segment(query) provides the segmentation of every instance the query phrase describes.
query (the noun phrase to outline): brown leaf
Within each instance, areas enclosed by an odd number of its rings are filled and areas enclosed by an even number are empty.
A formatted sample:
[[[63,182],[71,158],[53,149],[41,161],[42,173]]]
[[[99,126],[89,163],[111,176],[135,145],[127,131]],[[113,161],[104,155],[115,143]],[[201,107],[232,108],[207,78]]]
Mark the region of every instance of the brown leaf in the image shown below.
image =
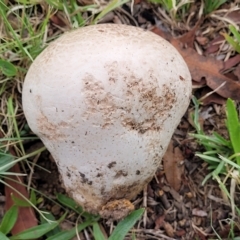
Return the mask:
[[[178,237],[182,237],[186,235],[186,231],[182,229],[178,229],[180,230],[176,230],[175,235]]]
[[[240,64],[239,64],[234,71],[234,75],[237,76],[237,77],[240,82]]]
[[[212,89],[216,91],[219,95],[225,98],[231,98],[235,100],[240,100],[240,85],[238,82],[234,81],[226,76],[220,74],[220,70],[223,69],[224,65],[222,61],[218,61],[212,57],[205,57],[200,55],[194,50],[190,48],[183,48],[182,43],[178,40],[171,37],[167,34],[163,33],[160,29],[156,30],[156,28],[153,32],[161,36],[170,41],[171,44],[177,49],[184,59],[190,71],[193,81],[200,81],[204,77],[208,86]]]
[[[207,79],[203,78],[199,81],[194,81],[193,79],[192,84],[192,88],[195,89],[201,88],[205,86],[206,86],[206,80]]]
[[[194,46],[195,34],[201,23],[202,23],[203,19],[199,19],[195,26],[185,34],[178,38],[176,39],[185,45],[187,45],[189,47],[194,48]]]
[[[237,54],[237,55],[233,57],[228,59],[228,60],[224,62],[224,68],[221,70],[223,71],[227,70],[235,66],[240,63],[240,54]]]
[[[219,95],[215,93],[211,93],[208,97],[206,97],[201,101],[203,105],[208,105],[214,103],[221,105],[222,105],[227,101],[224,98]],[[201,93],[201,95],[200,99],[205,96],[211,92],[213,91],[210,88],[206,87],[205,87]]]
[[[177,191],[179,191],[180,188],[182,183],[181,181],[181,177],[184,171],[184,168],[182,164],[181,163],[184,159],[184,157],[181,150],[177,147],[174,148],[173,143],[173,141],[171,141],[163,158],[163,164],[166,178],[171,187]]]
[[[203,232],[199,231],[201,230],[195,229],[196,233],[196,237],[195,235],[196,239],[203,240],[207,240],[208,239],[207,236],[204,235]]]
[[[232,11],[226,14],[226,18],[228,18],[234,22],[236,23],[234,24],[239,24],[240,22],[240,10],[235,10],[237,11]]]
[[[219,36],[215,38],[215,39],[210,42],[206,50],[206,54],[209,54],[214,53],[218,51],[221,44],[222,44],[222,40],[223,42],[225,38],[221,35],[219,35]]]
[[[138,4],[142,2],[142,0],[134,0],[134,5]]]
[[[9,176],[7,177],[13,180],[13,181],[6,179],[5,180],[6,183],[11,186],[11,188],[6,185],[5,186],[5,192],[6,200],[5,207],[7,211],[14,203],[12,199],[12,195],[19,199],[23,199],[23,197],[18,194],[14,189],[15,189],[28,199],[29,197],[27,190],[25,186],[21,185],[22,182],[23,184],[23,180],[21,176]],[[30,228],[38,225],[36,217],[32,207],[18,207],[18,217],[16,222],[11,232],[14,235]],[[18,163],[17,162],[10,170],[10,172],[19,173],[21,173],[20,168]]]
[[[171,224],[169,223],[164,221],[163,228],[165,229],[167,236],[172,237],[174,237],[174,232],[175,232]]]
[[[12,198],[13,194],[16,198],[20,199],[24,199],[23,198],[20,194],[22,194],[25,198],[29,199],[29,195],[26,188],[23,184],[23,177],[21,176],[10,175],[5,179],[6,185],[4,186],[5,188],[5,198],[6,196],[5,206],[6,212],[14,203]],[[18,217],[16,222],[14,226],[11,231],[12,235],[14,235],[30,228],[38,225],[37,219],[35,215],[35,213],[32,207],[18,207]],[[9,172],[16,173],[21,173],[20,168],[18,163],[16,163],[9,171]],[[11,146],[9,150],[12,155],[15,155],[15,153]],[[0,138],[4,137],[3,133],[0,130]],[[18,191],[19,193],[16,192]]]
[[[51,22],[58,26],[63,27],[65,27],[67,25],[63,18],[60,14],[57,13],[53,15],[50,17]]]
[[[177,49],[182,56],[186,62],[189,68],[192,78],[196,81],[200,80],[204,77],[208,86],[215,91],[221,84],[226,84],[220,88],[216,91],[219,95],[225,98],[231,98],[235,100],[240,100],[240,84],[237,82],[219,73],[221,69],[223,69],[223,61],[218,61],[212,57],[205,57],[200,55],[194,50],[189,48],[183,49],[180,44],[177,40],[173,39],[171,42]]]
[[[153,229],[157,230],[161,227],[163,226],[165,217],[165,213],[164,215],[161,215],[156,218],[155,223],[155,228]]]

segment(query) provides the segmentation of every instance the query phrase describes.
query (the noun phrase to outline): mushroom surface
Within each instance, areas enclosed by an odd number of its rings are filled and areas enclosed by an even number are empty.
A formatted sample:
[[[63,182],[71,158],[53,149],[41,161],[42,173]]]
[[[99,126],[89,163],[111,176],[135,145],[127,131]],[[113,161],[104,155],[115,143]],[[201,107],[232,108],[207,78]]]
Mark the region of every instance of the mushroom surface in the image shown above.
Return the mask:
[[[152,178],[159,165],[174,131],[188,107],[191,94],[191,77],[186,64],[175,48],[165,40],[151,32],[132,26],[109,24],[101,24],[82,28],[64,34],[58,39],[51,43],[35,60],[27,73],[23,88],[23,109],[29,125],[33,132],[37,134],[51,153],[57,164],[66,190],[76,202],[92,213],[99,213],[106,218],[120,219],[129,213],[133,208],[129,201],[134,198]]]

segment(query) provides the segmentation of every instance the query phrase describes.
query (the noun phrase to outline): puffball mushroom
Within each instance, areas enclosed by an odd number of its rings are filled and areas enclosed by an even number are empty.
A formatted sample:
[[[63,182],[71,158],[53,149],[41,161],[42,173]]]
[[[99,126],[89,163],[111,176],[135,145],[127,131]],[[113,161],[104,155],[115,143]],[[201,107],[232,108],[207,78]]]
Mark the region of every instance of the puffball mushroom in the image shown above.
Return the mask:
[[[66,190],[77,203],[93,214],[99,214],[105,218],[120,219],[129,213],[133,208],[130,202],[144,187],[152,178],[161,161],[172,135],[188,106],[191,93],[191,77],[186,64],[180,55],[171,44],[153,33],[133,26],[110,24],[102,24],[81,28],[64,34],[58,39],[53,42],[38,56],[31,66],[26,76],[23,88],[23,108],[28,123],[33,132],[38,135],[52,155],[58,166]]]

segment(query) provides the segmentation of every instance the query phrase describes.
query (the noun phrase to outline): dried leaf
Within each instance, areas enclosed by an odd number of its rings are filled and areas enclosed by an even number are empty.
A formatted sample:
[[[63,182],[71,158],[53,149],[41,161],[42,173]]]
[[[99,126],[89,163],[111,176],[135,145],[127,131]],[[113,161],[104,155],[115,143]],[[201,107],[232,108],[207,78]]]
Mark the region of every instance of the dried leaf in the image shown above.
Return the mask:
[[[50,17],[51,22],[58,26],[63,27],[65,27],[67,25],[65,21],[63,20],[63,16],[62,18],[58,13],[55,14]]]
[[[221,70],[223,71],[227,70],[235,66],[240,63],[240,54],[237,54],[237,55],[231,58],[230,58],[225,62],[224,63],[224,68]]]
[[[214,53],[218,51],[220,46],[225,39],[222,35],[220,35],[217,37],[209,43],[209,45],[206,50],[206,54],[209,54]]]
[[[206,97],[202,100],[202,104],[204,105],[208,105],[214,103],[221,105],[222,105],[227,101],[224,98],[219,95],[215,93],[211,93],[208,97]],[[200,99],[205,96],[209,94],[209,93],[213,91],[209,88],[207,87],[202,90]]]
[[[14,235],[30,228],[38,225],[36,217],[32,207],[18,207],[18,217],[16,222],[14,226],[10,232]],[[5,186],[5,192],[6,200],[5,207],[7,211],[14,203],[12,199],[13,194],[16,198],[23,199],[17,192],[13,190],[14,189],[15,189],[19,192],[24,196],[29,199],[29,196],[26,187],[22,185],[23,181],[22,177],[20,176],[9,176],[8,178],[12,179],[14,181],[8,180],[10,179],[5,179],[5,182],[13,188],[12,190],[11,188],[6,185]],[[18,164],[15,164],[10,170],[10,172],[19,173],[21,173],[20,168]]]
[[[202,78],[201,80],[197,82],[193,80],[192,83],[192,88],[195,89],[204,88],[202,87],[206,86],[206,82],[205,78]]]
[[[236,23],[234,24],[239,24],[240,22],[240,10],[235,10],[237,11],[230,11],[230,12],[226,14],[226,18],[227,18],[233,21],[234,22]]]
[[[167,236],[172,237],[174,237],[174,232],[175,232],[171,224],[169,223],[164,221],[163,228],[165,229]]]
[[[218,61],[212,57],[205,57],[200,55],[194,50],[190,48],[182,48],[182,44],[179,40],[175,39],[164,33],[160,29],[153,31],[168,40],[169,40],[172,45],[177,49],[184,59],[190,71],[193,81],[200,81],[204,77],[208,86],[212,89],[216,91],[219,95],[225,98],[231,98],[235,100],[240,100],[240,85],[238,82],[234,81],[226,76],[220,74],[220,70],[224,68],[224,65],[222,61]]]
[[[26,188],[23,184],[24,183],[23,178],[22,176],[9,175],[5,180],[6,184],[4,187],[5,187],[5,198],[6,196],[5,207],[6,211],[11,208],[14,204],[12,197],[13,196],[19,199],[23,199],[22,194],[25,198],[29,199],[29,195]],[[18,207],[18,217],[16,222],[14,226],[11,231],[12,235],[15,235],[21,232],[30,228],[38,225],[37,219],[34,211],[32,207]],[[9,171],[13,173],[21,173],[20,168],[18,163],[16,163]],[[12,155],[15,155],[15,153],[11,146],[9,150]],[[3,133],[0,130],[0,138],[4,137]]]
[[[188,48],[189,49],[183,49],[178,41],[174,40],[170,42],[178,49],[178,50],[186,62],[189,68],[192,78],[196,81],[200,80],[204,77],[208,86],[215,91],[218,88],[217,93],[221,96],[225,98],[231,98],[235,100],[240,100],[240,84],[225,76],[219,73],[222,68],[223,70],[223,62],[215,60],[213,57],[205,57],[198,54],[192,49]],[[222,84],[226,84],[220,88],[218,87]]]
[[[134,5],[139,4],[143,1],[141,0],[134,0]]]
[[[182,229],[178,229],[180,230],[176,230],[175,235],[178,237],[182,237],[186,235],[186,231]]]
[[[234,75],[237,76],[237,77],[240,82],[240,64],[239,64],[234,71]]]
[[[153,229],[157,230],[161,227],[162,227],[164,223],[165,215],[161,215],[157,217],[155,221],[155,228]]]
[[[181,163],[184,159],[184,157],[181,150],[177,147],[174,148],[173,143],[173,141],[171,141],[163,158],[163,164],[166,178],[171,187],[177,191],[179,191],[180,188],[182,183],[181,181],[181,177],[184,172],[184,168],[182,164]]]
[[[202,23],[203,19],[199,19],[195,26],[185,34],[178,38],[176,39],[185,45],[187,45],[189,47],[194,48],[194,46],[195,34],[201,23]]]

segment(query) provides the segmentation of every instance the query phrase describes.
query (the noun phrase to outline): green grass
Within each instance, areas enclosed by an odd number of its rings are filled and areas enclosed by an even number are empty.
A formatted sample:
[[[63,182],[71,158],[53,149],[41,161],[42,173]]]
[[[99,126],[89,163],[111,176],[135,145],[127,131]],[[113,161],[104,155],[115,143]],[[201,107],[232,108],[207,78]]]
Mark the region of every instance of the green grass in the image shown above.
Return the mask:
[[[156,4],[161,6],[168,12],[172,19],[179,20],[179,21],[183,19],[184,17],[188,12],[190,8],[192,1],[190,0],[149,0],[150,3]]]
[[[195,4],[196,4],[196,2],[192,0],[147,0],[151,3],[159,5],[163,7],[168,13],[172,18],[172,19],[180,21],[187,15],[188,15],[192,5]],[[208,15],[210,14],[221,7],[221,5],[228,1],[226,0],[203,0],[203,11],[204,15]]]
[[[49,212],[42,212],[41,217],[41,223],[37,226],[31,228],[19,233],[16,235],[8,237],[9,234],[14,225],[17,220],[18,214],[18,206],[32,206],[29,200],[14,199],[14,204],[5,214],[1,222],[0,227],[0,235],[1,239],[15,240],[20,239],[37,239],[43,237],[47,240],[70,240],[76,236],[76,231],[79,233],[88,227],[92,227],[93,235],[95,240],[106,240],[106,239],[100,227],[98,222],[100,218],[99,216],[95,216],[86,212],[71,199],[62,194],[58,194],[57,199],[62,205],[75,212],[80,217],[85,219],[70,230],[61,230],[59,224],[67,217],[67,212],[58,220],[55,219],[53,215]],[[139,209],[134,211],[121,221],[118,224],[108,239],[111,240],[123,240],[127,234],[142,215],[144,213],[144,209]]]
[[[222,34],[225,38],[226,40],[232,47],[237,53],[240,53],[240,34],[238,30],[237,30],[235,26],[231,25],[229,26],[230,34],[230,35],[226,33],[222,33]]]
[[[238,188],[240,181],[240,136],[240,121],[239,117],[234,101],[230,99],[227,99],[226,106],[226,128],[228,131],[228,138],[225,138],[214,131],[211,135],[204,134],[206,133],[201,128],[199,121],[200,102],[194,97],[193,102],[195,106],[195,111],[192,117],[197,134],[189,134],[193,137],[198,140],[199,144],[203,146],[206,152],[197,153],[196,155],[205,161],[208,165],[209,174],[205,178],[202,183],[203,185],[211,178],[215,180],[218,184],[222,192],[228,199],[232,209],[232,219],[230,219],[231,224],[235,225],[235,218],[236,216],[240,217],[240,206],[235,205],[234,197],[236,188]],[[234,233],[234,228],[231,228],[230,235],[231,233],[231,240]],[[228,187],[226,186],[231,185]]]
[[[227,2],[227,0],[204,0],[204,14],[206,15],[211,13],[218,9],[221,5]]]
[[[232,168],[240,170],[240,148],[239,144],[240,138],[240,124],[238,114],[234,102],[230,99],[227,100],[226,109],[226,126],[229,135],[229,139],[224,138],[216,132],[214,132],[210,135],[206,135],[200,125],[199,120],[199,108],[200,104],[195,97],[193,100],[195,107],[195,112],[193,116],[193,120],[195,128],[197,132],[196,134],[191,134],[191,136],[195,137],[198,141],[206,150],[204,153],[198,153],[197,155],[207,162],[209,165],[208,169],[213,171],[205,178],[204,183],[212,176],[216,177],[220,174],[227,174],[228,169]]]

